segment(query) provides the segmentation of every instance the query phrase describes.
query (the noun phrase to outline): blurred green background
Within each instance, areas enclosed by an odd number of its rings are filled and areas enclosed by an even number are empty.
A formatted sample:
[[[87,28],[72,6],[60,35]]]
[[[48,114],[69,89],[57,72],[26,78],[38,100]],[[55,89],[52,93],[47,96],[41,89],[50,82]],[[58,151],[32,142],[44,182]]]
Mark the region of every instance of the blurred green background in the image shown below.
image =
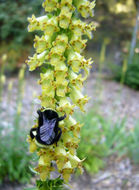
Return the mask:
[[[109,164],[112,159],[112,167],[115,167],[114,163],[119,164],[119,160],[124,162],[126,158],[130,160],[128,167],[133,166],[139,175],[137,165],[139,162],[139,77],[139,4],[138,0],[97,0],[93,19],[96,24],[96,30],[93,34],[93,39],[88,42],[88,46],[84,52],[85,57],[92,57],[94,61],[88,81],[86,82],[84,91],[92,98],[86,107],[86,114],[83,114],[78,111],[75,113],[75,117],[85,124],[81,132],[81,142],[78,150],[78,154],[82,159],[87,158],[84,162],[85,173],[85,177],[91,176],[98,173],[103,170],[104,173],[109,171]],[[19,190],[23,188],[22,184],[33,183],[29,181],[34,178],[30,167],[31,163],[31,156],[28,152],[28,146],[26,142],[26,136],[36,116],[35,112],[39,103],[36,97],[40,94],[40,89],[36,83],[39,77],[37,72],[33,73],[29,73],[27,68],[24,64],[28,56],[34,54],[33,41],[35,33],[28,33],[27,28],[28,25],[27,18],[34,14],[37,16],[43,15],[44,11],[41,6],[43,0],[0,0],[0,184],[0,189],[10,189],[19,186]],[[129,179],[127,178],[127,182],[122,182],[119,186],[128,189],[128,183]],[[129,177],[134,174],[134,169],[129,175]],[[80,184],[81,178],[75,182]],[[104,190],[100,183],[100,189]],[[118,185],[115,179],[116,187]],[[35,159],[35,154],[32,158]],[[111,184],[108,185],[111,189]],[[93,20],[89,18],[88,21]],[[134,182],[133,188],[136,182]]]

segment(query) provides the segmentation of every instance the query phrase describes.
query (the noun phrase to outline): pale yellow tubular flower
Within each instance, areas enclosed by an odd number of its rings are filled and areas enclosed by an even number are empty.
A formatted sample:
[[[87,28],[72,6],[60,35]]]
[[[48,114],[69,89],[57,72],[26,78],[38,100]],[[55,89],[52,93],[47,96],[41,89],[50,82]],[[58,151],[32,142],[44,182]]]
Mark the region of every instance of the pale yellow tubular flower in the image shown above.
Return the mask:
[[[58,64],[57,62],[51,62],[53,66],[54,64],[55,68],[55,72],[60,71],[66,72],[67,74],[68,68],[65,63],[64,61],[59,60]],[[51,61],[52,61],[52,60],[51,59]]]
[[[81,74],[77,74],[70,69],[69,68],[68,76],[70,83],[70,85],[74,86],[79,89],[81,89],[83,87],[83,83],[84,79],[83,79]]]
[[[76,89],[75,87],[71,87],[71,91],[70,96],[74,104],[76,104],[79,108],[80,106],[81,111],[84,111],[84,108],[83,108],[86,103],[88,102],[89,98],[88,97],[83,95],[80,91],[81,90]]]
[[[92,37],[92,31],[95,31],[96,27],[95,23],[93,22],[89,23],[91,24],[86,24],[84,32],[84,34],[86,34],[90,40]]]
[[[68,161],[64,166],[62,170],[59,172],[62,173],[63,177],[66,183],[67,182],[68,182],[71,175],[74,171],[74,170],[71,165],[70,161]]]
[[[80,168],[82,163],[84,160],[85,159],[81,160],[75,155],[72,155],[68,152],[69,159],[72,167],[76,168]]]
[[[70,50],[68,56],[68,60],[67,58],[68,62],[68,65],[70,65],[73,71],[78,73],[80,71],[82,62],[83,62],[84,58],[84,57],[79,54],[80,53],[75,52],[72,50]]]
[[[79,53],[81,53],[86,46],[86,44],[87,40],[82,40],[81,36],[75,35],[73,35],[70,41],[70,43],[75,51]]]
[[[46,91],[43,91],[44,93],[45,94],[41,93],[43,94],[38,97],[41,101],[41,106],[46,108],[50,108],[51,107],[53,109],[57,108],[56,107],[56,100],[55,99],[51,97],[46,95],[46,93],[45,95]]]
[[[86,24],[87,23],[85,23],[82,21],[78,19],[73,19],[69,27],[73,33],[73,34],[81,37],[84,32]]]
[[[59,142],[59,147],[56,147],[55,150],[55,158],[58,169],[60,172],[62,170],[65,164],[68,160],[68,156],[64,146],[61,146]]]
[[[46,59],[47,61],[46,57],[48,53],[48,52],[46,49],[45,51],[39,54],[35,53],[33,57],[29,57],[29,61],[28,59],[27,63],[29,66],[29,70],[32,71],[36,69],[36,68],[41,66],[44,62]]]
[[[60,27],[66,29],[68,28],[71,21],[72,13],[69,8],[68,6],[63,6],[61,9],[60,15],[58,16],[59,24]]]
[[[44,83],[44,86],[42,83],[41,87],[42,85],[42,95],[45,94],[47,94],[48,97],[53,98],[54,98],[55,94],[55,85],[53,81],[51,80],[47,80],[47,83]]]
[[[71,114],[73,114],[75,105],[71,105],[71,104],[67,98],[65,97],[61,98],[60,98],[59,102],[59,106],[57,107],[57,111],[60,112],[64,113],[64,111],[67,115],[67,116]]]
[[[36,35],[34,40],[35,44],[34,42],[34,48],[36,48],[36,52],[38,53],[42,53],[44,51],[49,48],[51,48],[52,44],[51,43],[51,37],[47,35],[42,35],[44,36],[40,37]]]
[[[29,151],[32,153],[36,151],[37,150],[37,146],[35,142],[35,138],[33,141],[30,136],[27,137],[27,141],[29,144]]]
[[[69,118],[67,119],[65,119],[65,124],[68,130],[73,132],[73,136],[76,138],[79,138],[80,136],[80,130],[82,126],[82,125],[77,122],[73,117],[69,116]]]
[[[56,85],[61,84],[64,86],[67,86],[68,85],[68,81],[65,79],[67,76],[67,72],[61,71],[63,70],[59,71],[58,70],[56,71],[55,72],[55,77],[56,79],[55,83]]]
[[[58,68],[59,66],[59,62],[61,66],[61,61],[64,66],[63,62],[65,61],[65,57],[62,55],[60,55],[56,53],[57,54],[52,54],[52,51],[48,56],[49,61],[50,59],[50,63],[53,67],[54,66]]]
[[[43,30],[43,27],[46,27],[46,22],[47,24],[48,19],[47,15],[36,18],[35,15],[31,15],[33,16],[30,18],[28,18],[29,23],[30,23],[28,27],[28,31],[31,32],[35,30]]]
[[[50,172],[54,171],[55,169],[54,168],[50,166],[38,165],[39,166],[35,168],[35,171],[39,173],[40,173],[40,178],[42,181],[46,181],[46,178],[49,177],[50,177]]]
[[[86,18],[90,16],[93,16],[93,11],[92,10],[95,6],[95,1],[89,2],[91,1],[85,0],[76,0],[76,3],[77,9],[84,18]]]
[[[58,5],[58,0],[45,0],[42,5],[46,12],[51,12],[56,10]]]
[[[64,53],[67,47],[68,41],[68,37],[64,34],[60,35],[59,35],[53,43],[53,46],[55,47],[52,48],[50,53],[53,54],[60,54],[60,55]]]
[[[47,20],[46,25],[44,25],[42,26],[42,30],[43,30],[45,35],[47,35],[51,36],[55,33],[53,32],[58,32],[60,30],[58,26],[58,21],[57,17],[53,16],[53,17]]]

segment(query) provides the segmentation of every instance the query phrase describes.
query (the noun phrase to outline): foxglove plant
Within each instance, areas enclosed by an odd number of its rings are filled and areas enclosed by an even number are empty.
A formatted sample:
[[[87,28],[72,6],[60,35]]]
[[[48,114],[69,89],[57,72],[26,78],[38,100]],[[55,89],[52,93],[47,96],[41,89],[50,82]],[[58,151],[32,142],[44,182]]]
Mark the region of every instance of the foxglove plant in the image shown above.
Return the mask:
[[[29,32],[37,30],[42,31],[42,36],[35,36],[34,45],[36,52],[27,62],[30,72],[41,66],[40,80],[37,82],[41,85],[42,93],[39,97],[41,104],[41,109],[38,111],[39,117],[35,124],[31,130],[31,135],[27,137],[30,144],[30,152],[36,152],[39,157],[38,165],[35,169],[40,175],[40,179],[43,181],[50,177],[50,173],[55,170],[53,163],[55,162],[57,166],[58,172],[62,175],[65,182],[69,180],[70,176],[77,167],[82,172],[81,160],[77,157],[76,152],[80,138],[80,130],[82,125],[75,120],[72,115],[76,106],[84,112],[84,105],[88,102],[88,97],[83,95],[82,92],[83,83],[86,79],[89,73],[89,69],[92,63],[91,59],[86,60],[82,54],[83,49],[86,47],[87,39],[92,37],[91,32],[95,29],[95,25],[93,22],[89,23],[84,22],[78,18],[78,12],[82,17],[86,18],[93,15],[93,9],[95,5],[95,1],[91,2],[87,0],[45,0],[43,3],[43,8],[45,9],[46,15],[36,18],[33,14],[31,18],[28,18],[29,24],[28,28]],[[59,135],[55,141],[48,142],[57,132],[49,129],[57,129]],[[51,134],[51,137],[47,143],[42,143],[43,139],[47,139]],[[49,111],[54,114],[52,118],[49,117]],[[56,120],[58,117],[63,119]],[[58,129],[54,126],[59,126]],[[47,128],[43,127],[47,125]],[[46,133],[46,128],[48,129]]]

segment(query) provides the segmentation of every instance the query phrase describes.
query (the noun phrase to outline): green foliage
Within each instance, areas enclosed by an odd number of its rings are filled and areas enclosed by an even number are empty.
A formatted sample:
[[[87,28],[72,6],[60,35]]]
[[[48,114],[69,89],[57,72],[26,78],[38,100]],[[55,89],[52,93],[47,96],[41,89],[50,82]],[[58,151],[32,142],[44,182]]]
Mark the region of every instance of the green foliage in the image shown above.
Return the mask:
[[[114,122],[110,120],[106,120],[104,117],[99,114],[97,114],[95,110],[93,110],[84,115],[82,115],[77,113],[76,115],[77,119],[84,123],[84,125],[81,131],[81,141],[77,153],[78,151],[78,156],[83,159],[83,158],[87,158],[86,159],[83,163],[83,165],[88,172],[91,173],[95,173],[99,171],[99,169],[105,166],[105,158],[114,154],[118,156],[129,155],[132,159],[133,161],[137,161],[139,157],[139,153],[138,149],[139,145],[139,130],[137,126],[135,126],[135,128],[132,134],[126,127],[126,119],[125,119],[121,121]]]
[[[41,9],[41,5],[42,1],[38,0],[29,0],[31,1],[25,0],[16,1],[6,0],[7,1],[1,0],[0,3],[0,39],[1,43],[0,54],[1,55],[7,52],[8,58],[6,66],[6,71],[13,71],[18,68],[19,68],[22,63],[26,61],[24,60],[27,59],[30,49],[29,45],[33,38],[31,33],[29,34],[27,30],[28,23],[27,18],[33,14],[35,14],[40,13]]]
[[[113,70],[115,71],[115,79],[119,81],[121,81],[121,79],[123,75],[124,74],[124,77],[123,83],[134,89],[135,89],[139,90],[139,55],[138,53],[134,55],[133,59],[132,64],[127,65],[127,70],[126,68],[125,74],[123,70],[124,69],[119,66],[115,68],[117,69]]]
[[[8,178],[9,181],[17,181],[23,183],[30,181],[31,173],[29,170],[29,166],[31,157],[27,152],[28,150],[28,146],[26,142],[26,134],[23,127],[20,131],[15,129],[20,126],[18,126],[20,118],[17,114],[15,117],[15,124],[14,126],[10,125],[6,127],[9,128],[6,130],[4,136],[2,131],[3,126],[1,124],[0,127],[0,140],[1,138],[0,145],[1,149],[0,154],[0,180],[1,182]],[[11,129],[13,129],[11,132],[7,131]]]
[[[64,181],[59,177],[57,178],[52,180],[48,179],[45,181],[37,180],[36,183],[37,188],[27,188],[24,190],[66,190],[63,185],[64,183]]]
[[[26,41],[24,40],[27,40],[29,36],[27,30],[27,17],[31,15],[33,14],[31,13],[36,13],[41,10],[40,9],[41,1],[37,0],[33,1],[22,0],[18,1],[13,1],[12,4],[10,0],[6,0],[8,1],[2,1],[0,7],[0,26],[1,24],[0,31],[0,36],[1,40],[11,40],[17,43],[22,43]]]
[[[107,148],[102,140],[103,137],[101,132],[100,134],[100,131],[98,119],[97,115],[93,115],[95,114],[91,111],[85,115],[78,114],[76,115],[77,119],[84,123],[84,125],[81,131],[81,139],[78,150],[77,151],[78,156],[82,159],[86,158],[86,159],[83,163],[84,166],[87,171],[91,173],[97,173],[102,166],[103,168],[104,164],[103,159],[105,155],[105,151],[103,151]]]
[[[64,181],[59,177],[53,180],[48,179],[44,182],[43,182],[40,180],[39,180],[35,183],[37,183],[37,186],[38,190],[47,190],[45,189],[50,190],[64,190],[63,185]]]
[[[139,121],[138,121],[135,126],[130,132],[130,136],[128,145],[127,146],[127,150],[128,156],[132,159],[135,164],[138,164],[139,162]]]
[[[31,172],[29,168],[30,162],[31,158],[32,159],[30,154],[28,154],[28,145],[26,141],[26,138],[27,132],[24,127],[23,120],[21,112],[23,95],[24,77],[25,66],[20,70],[19,75],[18,94],[16,102],[16,109],[14,115],[12,119],[9,117],[9,111],[7,108],[6,113],[7,117],[4,116],[4,118],[0,120],[0,172],[0,180],[1,184],[5,180],[12,181],[10,182],[17,181],[23,183],[27,182],[30,180],[31,176]],[[2,108],[0,103],[0,117],[2,118],[1,114],[2,112]],[[3,120],[5,119],[6,126],[4,125]],[[10,96],[12,95],[10,91]],[[9,100],[10,102],[10,97],[9,96]],[[8,102],[9,105],[11,103],[9,102]]]
[[[133,63],[129,65],[128,66],[127,71],[125,77],[125,84],[126,84],[132,88],[139,90],[139,54],[135,54],[134,58],[133,59]]]

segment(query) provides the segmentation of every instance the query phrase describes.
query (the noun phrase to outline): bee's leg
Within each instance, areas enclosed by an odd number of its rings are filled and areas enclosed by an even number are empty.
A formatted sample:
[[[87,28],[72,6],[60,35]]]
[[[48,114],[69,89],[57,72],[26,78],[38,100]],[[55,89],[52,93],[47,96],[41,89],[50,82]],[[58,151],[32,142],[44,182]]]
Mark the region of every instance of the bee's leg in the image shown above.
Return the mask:
[[[41,110],[38,110],[37,112],[39,116],[38,121],[38,125],[41,126],[43,125],[43,112],[42,114]]]
[[[63,131],[59,128],[58,127],[58,132],[56,137],[55,138],[56,145],[57,147],[57,142],[58,142],[61,136],[62,132]]]
[[[58,121],[61,121],[65,119],[66,118],[66,114],[63,116],[58,118]]]
[[[36,135],[35,134],[37,130],[37,128],[32,128],[30,131],[30,136],[33,140]]]

